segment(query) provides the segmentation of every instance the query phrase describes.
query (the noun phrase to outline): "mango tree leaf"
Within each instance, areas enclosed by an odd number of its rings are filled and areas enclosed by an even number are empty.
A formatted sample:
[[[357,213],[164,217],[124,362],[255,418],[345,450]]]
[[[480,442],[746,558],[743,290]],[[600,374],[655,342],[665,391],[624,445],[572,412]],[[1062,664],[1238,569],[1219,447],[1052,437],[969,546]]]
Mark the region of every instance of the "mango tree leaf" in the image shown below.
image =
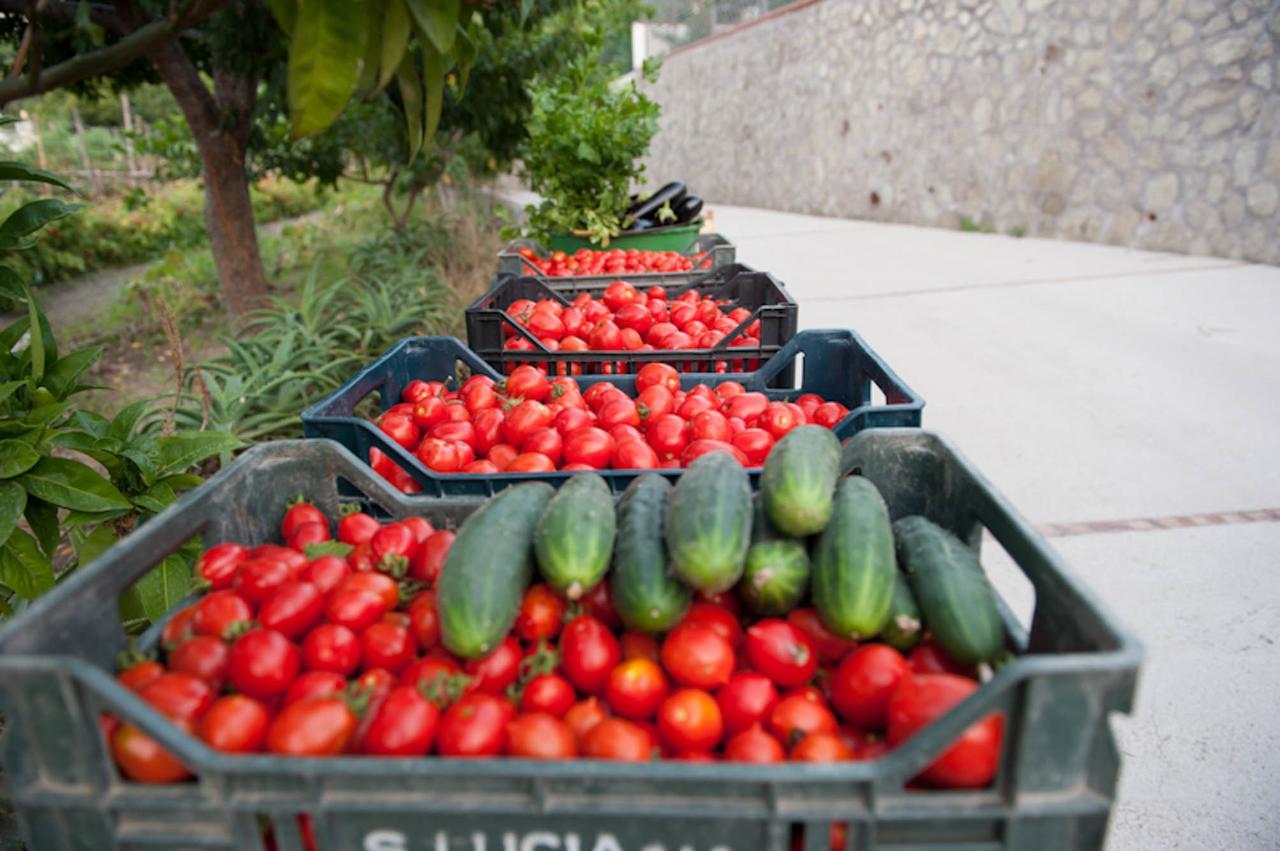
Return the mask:
[[[414,20],[426,36],[426,40],[441,54],[448,54],[452,49],[457,32],[457,25],[459,16],[460,0],[407,0],[407,4]]]
[[[192,570],[190,562],[180,555],[176,554],[170,556],[140,579],[134,587],[138,593],[143,611],[146,617],[153,622],[159,619],[190,593],[192,582]]]
[[[58,508],[42,500],[35,498],[28,498],[24,513],[31,530],[42,550],[51,561],[54,557],[55,552],[61,540],[61,532],[58,521]]]
[[[320,132],[332,124],[355,92],[359,75],[360,59],[365,47],[367,18],[362,4],[343,0],[308,0],[299,7],[290,45],[287,83],[292,137],[296,139]]]
[[[157,438],[161,461],[156,475],[184,472],[192,466],[221,453],[231,451],[242,445],[241,441],[233,435],[222,432],[187,432],[172,436]]]
[[[78,350],[58,359],[47,371],[43,384],[58,400],[65,399],[76,386],[77,379],[98,360],[102,351],[101,346]]]
[[[41,460],[41,455],[30,445],[22,441],[14,439],[0,440],[0,479],[10,479],[23,473],[35,466]]]
[[[0,546],[6,541],[15,528],[24,511],[27,499],[26,490],[14,482],[2,481],[0,485]]]
[[[410,150],[409,157],[410,163],[415,159],[423,140],[422,109],[422,86],[416,63],[411,52],[406,54],[396,73],[397,79],[405,114]]]
[[[0,581],[24,599],[30,600],[51,589],[54,584],[52,565],[41,553],[34,539],[23,530],[17,529],[8,538],[0,551]]]
[[[380,57],[380,71],[377,82],[377,90],[384,88],[396,73],[404,56],[412,29],[409,13],[403,0],[388,0],[385,11],[382,31]]]
[[[267,0],[267,4],[272,14],[283,32],[288,36],[292,35],[296,23],[298,11],[298,0]]]
[[[40,199],[23,205],[9,215],[0,226],[0,242],[8,240],[16,241],[31,234],[50,223],[65,217],[84,207],[85,205],[67,203],[57,199]]]
[[[431,44],[423,45],[425,100],[426,104],[426,124],[423,138],[426,143],[430,143],[438,127],[442,111],[446,64],[441,52],[436,51]]]
[[[72,187],[55,174],[15,161],[0,161],[0,181],[26,181],[46,183],[71,191],[75,191]]]
[[[30,494],[58,506],[80,511],[104,511],[119,508],[128,509],[132,504],[104,477],[83,463],[69,459],[53,457],[44,457],[34,466],[16,479]]]
[[[365,37],[362,55],[359,61],[359,70],[356,88],[356,96],[372,94],[376,89],[379,73],[386,0],[363,0],[362,4],[366,15]]]

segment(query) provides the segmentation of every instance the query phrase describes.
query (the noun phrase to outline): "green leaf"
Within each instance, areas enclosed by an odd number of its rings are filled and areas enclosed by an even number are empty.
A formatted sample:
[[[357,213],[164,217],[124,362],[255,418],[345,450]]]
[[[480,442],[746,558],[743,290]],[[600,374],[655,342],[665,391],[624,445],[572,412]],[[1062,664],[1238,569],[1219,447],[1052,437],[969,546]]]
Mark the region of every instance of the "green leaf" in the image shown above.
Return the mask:
[[[380,70],[377,85],[379,90],[385,87],[396,74],[407,48],[412,26],[408,11],[403,0],[388,0],[385,11],[381,43]]]
[[[241,441],[233,435],[222,432],[186,432],[172,436],[159,438],[156,443],[159,445],[161,461],[157,474],[161,475],[184,472],[194,465],[223,452],[229,452],[242,445]]]
[[[69,511],[63,518],[63,525],[74,532],[81,529],[102,524],[126,515],[130,513],[132,507],[128,510],[115,509],[110,511],[96,512]]]
[[[442,114],[444,86],[446,67],[443,56],[429,44],[423,46],[425,95],[426,105],[426,124],[423,140],[429,144],[434,136]]]
[[[7,266],[0,266],[0,293],[16,301],[23,301],[27,297],[23,278]],[[4,351],[8,351],[12,346],[0,346]]]
[[[30,409],[25,418],[25,422],[35,425],[46,425],[54,421],[71,407],[71,403],[65,402],[53,402]]]
[[[422,109],[422,85],[412,53],[406,53],[396,73],[404,109],[410,148],[409,159],[411,163],[415,159],[423,140]]]
[[[298,13],[298,0],[267,0],[267,4],[271,12],[281,29],[287,36],[291,36],[295,27]]]
[[[28,307],[30,340],[29,347],[31,354],[31,376],[33,387],[39,385],[43,379],[47,353],[43,336],[45,325],[42,314],[34,298],[27,288],[26,295]]]
[[[153,513],[159,513],[169,506],[176,498],[175,492],[167,483],[158,483],[133,498],[133,504]]]
[[[81,410],[76,412],[71,419],[75,425],[96,438],[102,438],[107,436],[111,422],[101,415],[95,412]]]
[[[58,521],[58,508],[40,499],[28,498],[25,510],[25,516],[31,529],[44,553],[52,560],[61,539],[61,533]]]
[[[74,191],[72,187],[55,174],[16,161],[0,161],[0,181],[26,181],[39,182],[54,185],[70,191]]]
[[[60,431],[49,439],[49,444],[55,447],[83,452],[87,452],[95,448],[97,440],[93,435],[83,431]]]
[[[37,231],[44,226],[67,216],[86,206],[67,203],[57,199],[41,199],[24,204],[8,216],[0,227],[0,243],[7,241],[17,241]]]
[[[527,20],[534,6],[534,0],[520,0],[520,23],[523,25]]]
[[[315,134],[329,127],[342,111],[354,93],[358,82],[360,61],[365,47],[367,19],[363,5],[349,0],[308,0],[299,7],[290,47],[287,85],[292,137],[296,139]]]
[[[359,71],[356,89],[356,96],[369,96],[377,90],[376,84],[378,80],[383,35],[384,11],[387,0],[363,0],[362,5],[365,10],[366,20],[364,48],[359,62]]]
[[[30,600],[51,589],[54,584],[52,565],[39,550],[34,539],[23,530],[17,528],[0,548],[0,581],[24,599]]]
[[[106,433],[120,441],[128,441],[133,434],[138,422],[145,416],[153,402],[149,399],[139,399],[125,406],[112,419]]]
[[[308,544],[304,547],[303,554],[310,560],[325,556],[336,556],[341,558],[345,557],[355,548],[351,545],[340,541],[330,540]]]
[[[159,448],[154,445],[148,448],[140,448],[136,447],[125,449],[119,453],[120,457],[127,459],[136,466],[141,477],[146,485],[150,486],[160,474],[159,465],[164,462]]]
[[[142,577],[134,586],[139,595],[143,610],[147,618],[153,622],[157,621],[190,593],[192,582],[192,568],[190,563],[180,555],[175,554],[165,559],[162,563]]]
[[[427,37],[430,44],[441,54],[448,54],[452,49],[457,32],[457,25],[459,17],[460,0],[407,0],[407,5],[415,21]]]
[[[73,535],[72,540],[76,550],[78,563],[82,566],[90,563],[115,543],[116,538],[111,528],[106,525],[100,525],[87,535]]]
[[[202,485],[205,480],[201,476],[189,474],[176,474],[162,478],[157,484],[166,484],[176,491],[185,491]]]
[[[5,481],[0,483],[0,546],[6,541],[15,528],[25,509],[27,499],[26,490],[16,483]]]
[[[9,479],[24,473],[36,465],[41,459],[40,453],[27,443],[19,440],[9,439],[0,441],[0,479]]]
[[[76,385],[77,379],[98,360],[102,352],[102,347],[94,347],[75,351],[59,359],[48,369],[43,383],[58,400],[65,399]]]
[[[104,477],[83,463],[69,459],[50,457],[44,457],[32,468],[20,476],[18,480],[30,494],[58,506],[80,511],[104,511],[119,508],[129,509],[132,504]]]
[[[26,385],[26,381],[17,380],[0,383],[0,403],[4,402],[18,389]]]

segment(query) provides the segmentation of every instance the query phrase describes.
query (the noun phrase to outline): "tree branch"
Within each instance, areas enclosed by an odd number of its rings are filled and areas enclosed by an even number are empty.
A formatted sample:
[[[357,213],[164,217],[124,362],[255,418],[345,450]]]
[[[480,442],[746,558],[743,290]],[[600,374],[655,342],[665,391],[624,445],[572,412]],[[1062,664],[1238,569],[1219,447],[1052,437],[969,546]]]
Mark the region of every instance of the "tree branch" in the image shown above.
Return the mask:
[[[64,23],[75,23],[79,3],[72,0],[45,0],[37,10],[37,15],[51,18]],[[89,5],[89,17],[91,22],[111,32],[122,35],[128,31],[112,6],[94,3]],[[23,0],[0,0],[0,12],[29,15],[30,5]]]

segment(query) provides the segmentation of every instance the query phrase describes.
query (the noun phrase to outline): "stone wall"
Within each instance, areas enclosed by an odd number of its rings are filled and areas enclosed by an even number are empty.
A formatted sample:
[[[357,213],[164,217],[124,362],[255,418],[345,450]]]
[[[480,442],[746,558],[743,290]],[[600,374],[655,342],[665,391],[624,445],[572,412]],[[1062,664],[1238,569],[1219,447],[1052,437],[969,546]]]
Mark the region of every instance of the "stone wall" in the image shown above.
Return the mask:
[[[670,54],[652,91],[664,111],[647,172],[653,182],[679,178],[712,201],[820,214],[1067,238],[1280,263],[1280,98],[1277,94],[1280,0],[818,0]]]

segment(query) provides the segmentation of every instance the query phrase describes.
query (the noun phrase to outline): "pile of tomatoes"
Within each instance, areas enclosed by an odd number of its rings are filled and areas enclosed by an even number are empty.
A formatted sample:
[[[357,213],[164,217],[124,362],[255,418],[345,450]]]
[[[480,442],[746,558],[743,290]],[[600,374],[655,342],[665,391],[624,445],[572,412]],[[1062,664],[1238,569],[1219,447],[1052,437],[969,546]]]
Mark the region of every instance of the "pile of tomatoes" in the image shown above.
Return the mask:
[[[438,382],[411,381],[402,391],[402,400],[376,419],[381,430],[430,469],[440,473],[545,472],[571,470],[682,468],[709,451],[729,451],[745,466],[761,466],[776,441],[797,426],[811,423],[834,429],[850,411],[844,406],[811,393],[800,395],[794,402],[770,401],[763,392],[748,392],[734,380],[682,390],[679,371],[667,364],[650,363],[636,373],[637,396],[633,398],[607,382],[594,383],[583,393],[573,377],[549,378],[545,372],[531,365],[518,366],[500,386],[487,376],[472,376],[455,391]],[[402,491],[417,492],[417,482],[376,447],[369,452],[372,468]]]
[[[528,332],[549,350],[563,352],[600,351],[706,350],[718,346],[731,334],[729,346],[747,349],[760,347],[760,320],[749,321],[753,312],[740,306],[725,310],[727,304],[689,289],[669,302],[664,288],[658,285],[643,291],[624,281],[613,281],[598,298],[588,293],[579,293],[567,307],[556,299],[517,299],[505,308],[514,325],[504,325],[504,349],[512,351],[536,351],[535,343],[518,333],[515,325]],[[749,365],[737,365],[736,370],[756,368]],[[734,365],[725,363],[722,373]]]
[[[617,275],[643,273],[663,273],[687,271],[707,265],[707,254],[701,253],[689,256],[673,251],[658,251],[616,248],[607,250],[579,249],[571,254],[561,251],[555,251],[545,258],[538,255],[531,247],[520,247],[517,252],[542,275],[553,277],[565,277],[595,275]]]
[[[568,758],[640,761],[828,762],[875,759],[953,707],[978,688],[975,672],[960,667],[928,641],[904,655],[882,643],[854,644],[828,632],[814,609],[795,609],[784,619],[744,620],[732,593],[697,600],[665,637],[624,630],[603,582],[574,608],[544,583],[527,588],[510,634],[487,656],[463,661],[442,648],[435,591],[454,536],[417,517],[384,524],[364,513],[343,516],[331,542],[329,524],[317,508],[299,502],[282,519],[283,546],[222,543],[201,554],[197,573],[211,590],[165,623],[162,640],[166,660],[134,662],[117,678],[174,723],[218,751],[316,757],[337,755]],[[979,787],[991,783],[998,762],[1003,720],[994,714],[969,727],[917,780],[928,787]],[[121,773],[138,782],[176,782],[189,777],[187,768],[140,729],[106,716],[102,723]]]

